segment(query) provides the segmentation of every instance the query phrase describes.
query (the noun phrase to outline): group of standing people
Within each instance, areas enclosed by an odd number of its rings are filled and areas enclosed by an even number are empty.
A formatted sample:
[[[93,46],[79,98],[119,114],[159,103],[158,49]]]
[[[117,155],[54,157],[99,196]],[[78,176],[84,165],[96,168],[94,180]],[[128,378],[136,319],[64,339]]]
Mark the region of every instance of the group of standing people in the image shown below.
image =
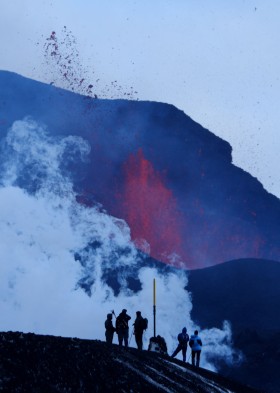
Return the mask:
[[[118,337],[119,346],[123,346],[128,347],[129,333],[129,321],[131,320],[131,316],[128,315],[126,309],[123,309],[121,313],[116,318],[116,323],[114,328],[113,323],[113,315],[115,316],[114,312],[107,314],[107,318],[105,322],[105,332],[106,342],[112,344],[113,338],[115,332],[117,333]],[[135,337],[136,344],[138,349],[142,350],[143,346],[143,333],[146,328],[145,321],[146,319],[143,318],[140,311],[136,311],[136,318],[133,324],[134,328],[133,332]]]
[[[181,350],[183,357],[183,361],[186,362],[186,355],[188,344],[192,350],[191,354],[192,358],[192,365],[198,367],[199,367],[200,363],[200,356],[202,348],[202,341],[198,334],[198,330],[195,330],[193,336],[192,334],[190,338],[188,334],[187,335],[187,330],[185,326],[182,330],[182,332],[178,334],[178,345],[174,352],[173,351],[172,357],[175,357]]]
[[[116,317],[114,312],[107,314],[107,318],[105,322],[105,335],[107,343],[112,344],[114,333],[117,332],[118,338],[119,346],[123,346],[128,347],[129,342],[129,322],[132,318],[127,313],[127,309],[123,309],[121,313]],[[199,367],[200,361],[200,356],[202,348],[202,341],[196,329],[193,335],[189,337],[186,326],[177,336],[178,340],[178,345],[177,347],[171,356],[174,357],[181,351],[183,356],[183,360],[185,363],[188,344],[191,348],[192,364],[194,366]],[[143,333],[147,326],[147,319],[142,317],[141,312],[137,310],[136,314],[136,318],[133,324],[134,328],[134,334],[137,347],[139,350],[143,350]],[[160,336],[158,336],[150,339],[149,351],[155,343],[160,348],[162,353],[168,353],[164,339]],[[116,323],[114,328],[113,321],[113,314],[116,318]],[[159,339],[159,338],[164,341],[165,347]]]

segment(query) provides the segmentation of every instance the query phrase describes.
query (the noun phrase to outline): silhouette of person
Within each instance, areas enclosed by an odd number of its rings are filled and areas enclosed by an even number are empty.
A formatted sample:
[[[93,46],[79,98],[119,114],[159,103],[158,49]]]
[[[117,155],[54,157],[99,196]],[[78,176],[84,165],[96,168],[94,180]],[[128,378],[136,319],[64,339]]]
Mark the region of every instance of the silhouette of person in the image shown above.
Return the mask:
[[[112,344],[114,332],[116,331],[115,327],[113,326],[112,317],[112,313],[108,313],[110,314],[107,314],[107,318],[104,324],[105,324],[105,334],[106,342],[110,344]]]
[[[200,356],[202,348],[202,341],[200,337],[198,336],[198,332],[199,331],[195,330],[194,335],[192,335],[190,339],[189,344],[192,350],[192,365],[198,367],[199,367],[200,361]]]
[[[119,315],[116,320],[116,329],[118,336],[119,346],[122,346],[124,341],[125,348],[126,347],[128,347],[128,343],[129,331],[128,321],[132,318],[127,314],[127,310],[125,309],[123,309],[121,313]]]
[[[155,337],[151,337],[149,341],[148,351],[152,351],[161,353],[162,354],[167,354],[167,347],[165,339],[162,336],[158,335]]]
[[[136,314],[136,318],[134,324],[134,330],[135,340],[137,345],[137,349],[142,350],[143,346],[143,330],[144,332],[143,323],[143,318],[140,311],[137,311]]]
[[[172,357],[175,357],[181,350],[182,352],[183,358],[183,362],[186,362],[186,357],[187,347],[189,339],[189,335],[187,334],[187,330],[185,326],[182,330],[182,332],[178,334],[177,339],[178,337],[178,345],[173,354],[172,353]]]

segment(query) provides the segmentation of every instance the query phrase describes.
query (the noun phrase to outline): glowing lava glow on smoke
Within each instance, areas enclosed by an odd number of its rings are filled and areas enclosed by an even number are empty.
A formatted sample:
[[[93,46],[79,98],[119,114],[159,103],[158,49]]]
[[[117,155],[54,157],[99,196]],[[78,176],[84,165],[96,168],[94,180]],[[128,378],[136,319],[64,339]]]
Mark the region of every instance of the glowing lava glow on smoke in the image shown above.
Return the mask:
[[[114,214],[123,218],[128,224],[131,230],[131,236],[137,248],[156,259],[171,265],[192,269],[199,268],[233,259],[237,259],[241,257],[262,257],[262,248],[266,243],[258,234],[256,228],[247,228],[247,231],[243,229],[238,218],[231,220],[231,225],[225,226],[226,218],[222,212],[211,219],[205,212],[201,201],[197,199],[189,201],[189,210],[187,215],[182,211],[180,205],[171,188],[167,186],[164,174],[154,168],[153,163],[146,158],[141,148],[137,153],[130,155],[123,165],[123,181],[124,185],[122,191],[118,193]]]
[[[81,95],[81,110],[73,106],[73,125],[69,120],[69,128],[90,143],[91,149],[88,168],[81,176],[77,174],[78,192],[77,201],[84,205],[93,207],[95,203],[100,204],[110,215],[126,221],[131,231],[131,236],[137,248],[165,263],[189,269],[203,268],[235,259],[246,258],[261,258],[279,260],[279,220],[280,214],[278,202],[266,194],[256,180],[231,165],[231,147],[210,134],[173,108],[164,104],[159,108],[157,104],[135,103],[100,100],[96,98],[122,98],[135,100],[137,92],[131,87],[127,89],[116,82],[104,83],[94,71],[87,69],[80,61],[75,38],[65,25],[61,32],[52,31],[44,42],[44,52],[50,83]],[[68,169],[76,176],[76,167],[68,162]],[[63,103],[63,107],[70,114],[70,107]]]
[[[125,220],[127,221],[131,229],[131,235],[137,247],[157,259],[168,263],[178,265],[182,254],[181,220],[176,200],[171,190],[167,188],[164,182],[164,176],[155,170],[152,164],[144,156],[143,152],[140,148],[136,155],[130,155],[124,166],[125,184],[122,200],[122,208]]]

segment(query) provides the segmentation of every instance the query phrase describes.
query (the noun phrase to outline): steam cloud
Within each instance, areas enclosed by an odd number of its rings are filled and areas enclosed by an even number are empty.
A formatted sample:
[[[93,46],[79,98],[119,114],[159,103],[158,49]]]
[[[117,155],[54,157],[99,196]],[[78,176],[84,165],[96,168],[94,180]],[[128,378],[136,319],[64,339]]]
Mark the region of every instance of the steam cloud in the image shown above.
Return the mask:
[[[125,274],[120,278],[121,289],[118,295],[101,279],[104,269],[120,267],[125,271],[125,267],[137,266],[139,255],[130,238],[130,229],[123,220],[110,216],[100,209],[98,204],[94,207],[87,207],[77,202],[67,165],[79,160],[86,161],[90,148],[89,144],[81,138],[72,136],[68,137],[54,138],[49,136],[46,127],[38,124],[32,119],[26,119],[14,122],[1,146],[0,213],[1,242],[0,247],[0,292],[1,330],[8,330],[104,340],[104,323],[107,313],[114,309],[117,314],[124,306],[132,317],[131,326],[138,309],[149,319],[149,327],[144,336],[144,347],[147,348],[149,337],[153,335],[152,319],[152,280],[156,277],[157,285],[157,333],[165,337],[170,355],[177,345],[177,335],[185,325],[190,333],[196,328],[190,317],[192,306],[189,293],[184,289],[187,284],[187,276],[182,273],[174,273],[164,274],[154,268],[143,268],[138,272],[142,288],[137,294],[128,289]],[[204,344],[202,356],[202,366],[214,370],[214,366],[209,360],[213,354],[230,362],[235,358],[241,356],[231,347],[231,332],[229,324],[225,323],[222,329],[215,328],[200,332]],[[79,284],[86,276],[91,284],[90,296]],[[82,256],[83,263],[74,256],[78,253]],[[135,347],[135,341],[133,336],[129,345]]]

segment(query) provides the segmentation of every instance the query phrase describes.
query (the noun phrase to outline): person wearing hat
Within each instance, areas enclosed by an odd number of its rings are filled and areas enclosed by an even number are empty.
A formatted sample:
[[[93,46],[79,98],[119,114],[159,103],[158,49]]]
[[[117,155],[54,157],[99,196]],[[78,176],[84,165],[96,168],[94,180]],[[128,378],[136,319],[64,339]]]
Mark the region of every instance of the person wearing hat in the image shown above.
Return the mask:
[[[128,346],[129,328],[128,323],[131,318],[127,313],[127,309],[123,309],[121,313],[119,315],[116,320],[116,331],[118,335],[119,346],[122,346],[124,341],[124,343],[125,347],[129,347]]]
[[[112,344],[114,332],[116,331],[115,327],[113,326],[112,319],[112,313],[108,313],[107,316],[107,318],[105,322],[105,334],[106,342],[110,344]]]
[[[183,358],[183,362],[186,362],[186,357],[187,347],[189,339],[189,335],[187,334],[187,330],[185,326],[182,330],[182,332],[178,334],[178,345],[173,354],[172,353],[172,357],[175,357],[181,350],[182,352]]]

